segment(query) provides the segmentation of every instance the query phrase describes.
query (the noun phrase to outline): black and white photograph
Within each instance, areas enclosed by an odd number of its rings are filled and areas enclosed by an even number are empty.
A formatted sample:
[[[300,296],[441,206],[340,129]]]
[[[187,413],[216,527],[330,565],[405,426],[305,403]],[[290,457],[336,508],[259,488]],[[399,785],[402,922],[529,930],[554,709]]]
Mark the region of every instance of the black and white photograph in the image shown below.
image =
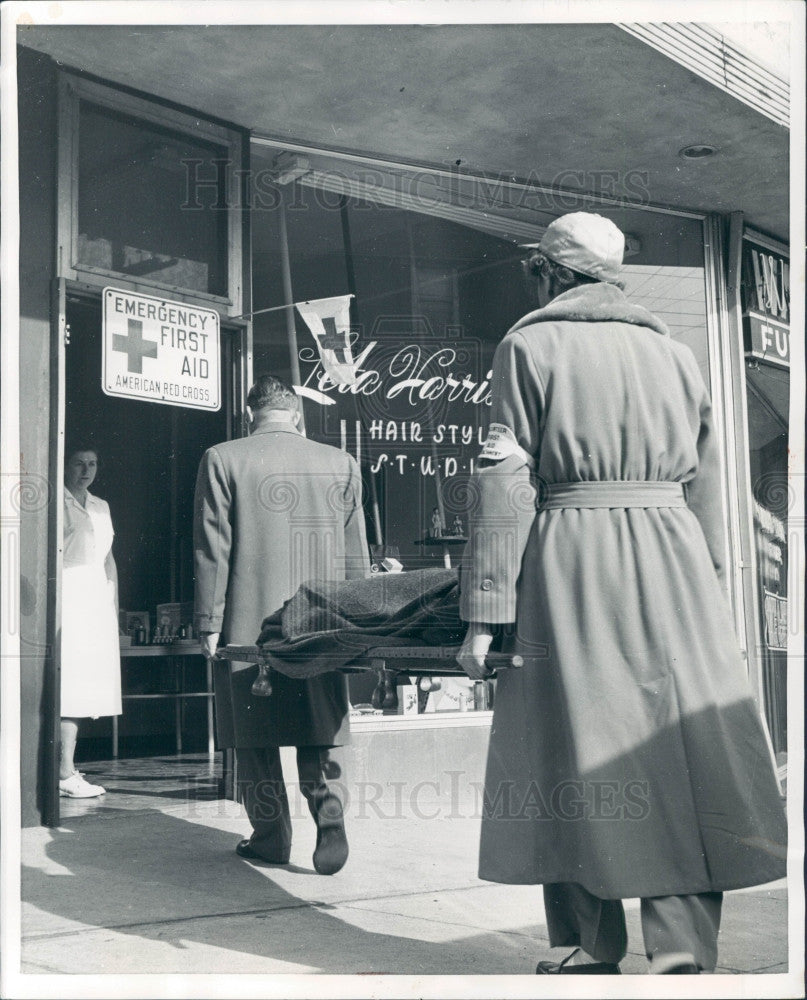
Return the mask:
[[[2,163],[0,470],[0,996],[198,998],[804,997],[805,217],[805,6],[801,1],[365,0],[350,2],[8,1],[0,12]]]

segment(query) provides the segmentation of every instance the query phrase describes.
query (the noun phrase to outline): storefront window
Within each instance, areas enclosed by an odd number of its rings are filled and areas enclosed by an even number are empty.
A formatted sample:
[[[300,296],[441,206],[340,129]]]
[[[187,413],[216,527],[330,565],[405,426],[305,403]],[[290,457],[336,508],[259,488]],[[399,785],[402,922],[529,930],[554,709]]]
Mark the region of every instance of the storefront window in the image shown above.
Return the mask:
[[[709,361],[706,328],[705,276],[703,266],[662,266],[628,264],[622,269],[626,295],[632,301],[642,305],[665,322],[672,338],[686,345],[692,350],[699,365],[705,384],[709,386]]]
[[[353,356],[359,360],[358,384],[339,388],[326,380],[315,340],[295,310],[294,328],[307,435],[352,452],[361,462],[368,504],[368,535],[375,563],[392,554],[406,570],[459,564],[468,524],[468,483],[489,425],[491,363],[496,346],[510,326],[532,308],[523,283],[521,241],[505,231],[496,236],[487,213],[476,226],[466,216],[457,222],[425,210],[417,211],[325,190],[298,181],[284,188],[288,256],[293,302],[352,293]],[[701,221],[626,209],[608,213],[632,239],[624,276],[628,298],[653,312],[669,325],[672,337],[693,349],[708,386],[709,374],[703,237]],[[253,214],[253,373],[272,371],[288,377],[291,371],[286,311],[260,312],[284,305],[281,234],[276,200]],[[471,711],[491,707],[494,690],[443,677],[440,689],[408,691],[411,712]],[[353,702],[370,702],[372,683],[350,678]],[[541,226],[552,218],[542,212]]]
[[[746,238],[743,248],[742,277],[742,297],[746,360],[746,401],[748,420],[753,525],[757,570],[757,596],[762,674],[766,718],[776,754],[784,754],[787,743],[786,686],[788,617],[788,562],[787,527],[789,492],[788,481],[789,335],[789,261],[783,254]]]
[[[435,507],[439,508],[446,536],[461,536],[465,523],[465,487],[489,423],[489,378],[493,352],[504,331],[529,308],[519,265],[521,250],[511,242],[449,221],[349,199],[334,207],[333,196],[300,187],[287,209],[289,251],[295,300],[354,292],[354,355],[360,358],[362,378],[355,392],[319,391],[321,371],[314,339],[296,316],[298,350],[308,435],[360,454],[367,483],[380,504],[381,530],[372,522],[368,533],[372,544],[395,548],[406,569],[444,564],[443,546],[423,546]],[[257,310],[283,303],[276,219],[259,217],[255,230],[255,301]],[[284,312],[257,314],[254,324],[254,371],[290,369]],[[460,551],[450,543],[450,561],[455,564]]]
[[[228,226],[225,184],[228,149],[82,100],[79,105],[77,267],[115,273],[143,282],[221,296],[228,295]]]

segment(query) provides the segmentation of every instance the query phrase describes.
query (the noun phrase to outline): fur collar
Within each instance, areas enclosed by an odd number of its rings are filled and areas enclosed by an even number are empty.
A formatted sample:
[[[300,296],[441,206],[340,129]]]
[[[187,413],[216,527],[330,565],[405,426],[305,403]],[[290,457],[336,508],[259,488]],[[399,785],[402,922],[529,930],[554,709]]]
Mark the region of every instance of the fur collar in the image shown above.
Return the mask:
[[[622,291],[613,284],[600,282],[577,286],[559,295],[545,307],[534,311],[523,317],[511,328],[510,333],[541,322],[565,321],[588,322],[623,322],[647,327],[664,336],[669,336],[669,330],[665,324],[643,307],[629,302]]]

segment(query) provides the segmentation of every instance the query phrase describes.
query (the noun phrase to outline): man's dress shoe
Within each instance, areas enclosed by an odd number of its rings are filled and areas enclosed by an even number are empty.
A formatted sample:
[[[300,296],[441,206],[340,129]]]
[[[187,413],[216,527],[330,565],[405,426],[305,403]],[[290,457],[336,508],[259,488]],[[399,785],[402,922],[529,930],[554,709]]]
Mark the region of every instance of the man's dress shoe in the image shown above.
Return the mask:
[[[650,962],[650,974],[667,974],[690,975],[700,974],[699,968],[695,961],[694,956],[690,953],[678,952],[680,953],[668,953],[656,954]]]
[[[289,860],[289,856],[273,858],[269,858],[259,854],[252,848],[250,839],[247,838],[240,841],[235,848],[236,852],[239,856],[248,860],[280,865],[287,864]]]
[[[318,874],[329,875],[337,873],[347,861],[349,850],[345,831],[341,804],[335,796],[328,796],[318,806],[316,815],[317,831],[317,839],[313,859],[314,867]]]
[[[593,963],[570,964],[570,960],[578,953],[580,949],[577,949],[559,963],[548,961],[541,961],[536,968],[536,974],[577,974],[608,975],[621,974],[618,964],[601,962]]]

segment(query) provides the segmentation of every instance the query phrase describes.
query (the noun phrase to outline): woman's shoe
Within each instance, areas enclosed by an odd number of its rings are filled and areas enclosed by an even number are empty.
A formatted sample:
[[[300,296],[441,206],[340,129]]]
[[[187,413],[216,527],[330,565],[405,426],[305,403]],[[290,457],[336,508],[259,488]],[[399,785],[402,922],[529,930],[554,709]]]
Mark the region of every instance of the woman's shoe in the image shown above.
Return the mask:
[[[106,790],[102,786],[90,784],[80,775],[78,771],[74,771],[68,778],[59,780],[59,794],[64,797],[81,798],[88,798],[97,797],[104,794]]]
[[[571,960],[582,950],[578,948],[559,963],[548,961],[540,961],[536,968],[536,974],[577,974],[608,975],[621,974],[618,964],[601,962],[593,963],[570,964]]]

